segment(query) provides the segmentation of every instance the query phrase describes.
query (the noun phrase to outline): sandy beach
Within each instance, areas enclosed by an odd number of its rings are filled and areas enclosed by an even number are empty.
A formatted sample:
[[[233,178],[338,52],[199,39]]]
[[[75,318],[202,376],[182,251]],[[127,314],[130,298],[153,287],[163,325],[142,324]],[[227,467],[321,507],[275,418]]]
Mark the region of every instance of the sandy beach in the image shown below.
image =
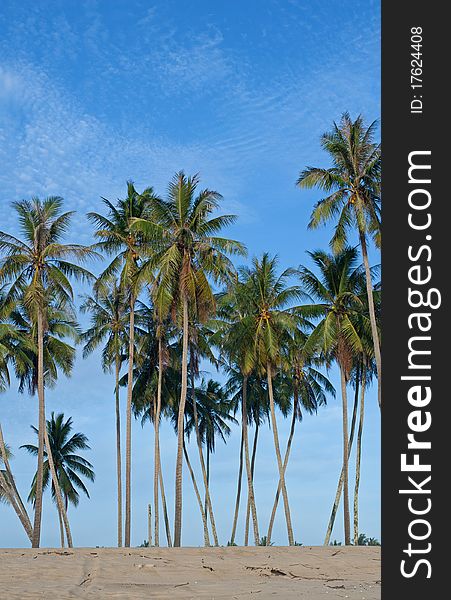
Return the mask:
[[[147,548],[117,549],[105,548],[71,549],[0,549],[0,589],[2,598],[22,600],[49,599],[62,600],[76,598],[84,599],[115,598],[135,600],[147,598],[214,599],[231,599],[270,598],[322,600],[345,598],[352,600],[380,600],[380,547],[293,547],[279,547],[204,548],[161,549]]]

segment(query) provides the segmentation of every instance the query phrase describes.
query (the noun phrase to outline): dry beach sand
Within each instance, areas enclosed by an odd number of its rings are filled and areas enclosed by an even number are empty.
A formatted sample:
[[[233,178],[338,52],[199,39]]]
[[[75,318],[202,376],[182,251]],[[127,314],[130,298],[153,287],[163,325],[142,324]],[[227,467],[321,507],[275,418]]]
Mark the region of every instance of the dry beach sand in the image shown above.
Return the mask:
[[[253,599],[260,600],[269,598],[323,600],[346,598],[350,600],[380,600],[380,547],[268,547],[228,547],[207,549],[199,548],[161,549],[147,548],[117,549],[103,548],[73,549],[0,549],[0,597],[8,600],[125,599],[133,600],[154,598],[159,599]]]

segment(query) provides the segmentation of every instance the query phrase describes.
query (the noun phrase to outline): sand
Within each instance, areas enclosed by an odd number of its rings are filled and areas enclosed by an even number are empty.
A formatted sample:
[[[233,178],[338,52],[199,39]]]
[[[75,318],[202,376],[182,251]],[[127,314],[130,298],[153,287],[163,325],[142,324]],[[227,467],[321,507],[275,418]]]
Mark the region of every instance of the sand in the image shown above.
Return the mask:
[[[323,600],[346,598],[350,600],[380,600],[380,549],[375,547],[269,547],[204,548],[161,549],[147,548],[118,549],[106,548],[71,549],[0,549],[0,597],[10,600],[29,600],[104,599],[198,599],[253,599],[260,600],[268,598]]]

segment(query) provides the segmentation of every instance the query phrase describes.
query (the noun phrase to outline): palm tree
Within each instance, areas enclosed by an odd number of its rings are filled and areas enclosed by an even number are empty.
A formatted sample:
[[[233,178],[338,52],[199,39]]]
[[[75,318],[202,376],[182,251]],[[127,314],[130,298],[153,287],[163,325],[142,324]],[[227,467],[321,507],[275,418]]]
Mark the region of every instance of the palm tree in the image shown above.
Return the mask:
[[[263,422],[269,418],[269,409],[267,392],[264,381],[261,376],[252,373],[248,379],[247,415],[247,426],[254,424],[255,428],[250,462],[250,468],[252,485],[254,481],[256,455],[260,428]],[[227,392],[231,397],[234,413],[236,413],[242,401],[242,377],[240,372],[229,367],[226,371],[230,374],[226,384]],[[241,482],[243,466],[243,436],[241,436],[238,483],[231,537],[230,541],[232,546],[234,544],[236,532],[241,494]],[[246,513],[244,536],[244,545],[248,546],[250,520],[251,514],[251,505],[250,498],[248,497]]]
[[[343,487],[345,544],[350,545],[350,523],[348,477],[348,465],[349,455],[347,386],[350,376],[354,356],[363,350],[361,337],[356,329],[356,317],[362,309],[362,302],[359,294],[363,281],[364,273],[360,266],[356,266],[358,255],[356,249],[348,247],[334,256],[319,250],[308,253],[319,270],[319,276],[306,267],[300,267],[300,277],[305,290],[316,300],[317,304],[303,306],[302,311],[306,316],[319,318],[319,321],[303,347],[308,354],[316,349],[333,358],[339,366],[341,383],[343,431]]]
[[[176,368],[174,361],[176,353],[174,346],[170,344],[170,338],[175,334],[168,319],[163,322],[159,321],[156,309],[152,304],[148,306],[140,302],[141,307],[138,315],[142,324],[137,343],[138,357],[134,371],[133,406],[135,416],[141,416],[142,425],[147,419],[153,424],[154,430],[154,545],[159,547],[159,489],[161,494],[168,547],[172,546],[172,539],[170,531],[164,487],[159,444],[159,428],[162,415],[170,398],[175,393],[171,390],[168,394],[168,388],[173,388],[173,372]],[[163,398],[163,388],[167,393]],[[152,303],[152,293],[150,292],[150,300]],[[169,366],[169,376],[166,375]]]
[[[286,472],[297,420],[302,421],[303,411],[308,414],[316,413],[318,408],[327,403],[326,392],[335,398],[335,390],[328,378],[317,370],[318,357],[305,354],[304,347],[309,335],[299,327],[289,336],[285,349],[285,367],[286,375],[284,379],[288,385],[288,394],[293,397],[291,426],[283,464],[284,473]],[[276,493],[266,538],[270,541],[281,489],[280,482]]]
[[[314,228],[334,218],[338,218],[331,244],[333,252],[341,252],[347,243],[349,228],[355,227],[358,233],[365,271],[367,294],[372,336],[378,377],[378,401],[381,406],[381,360],[379,336],[373,297],[373,288],[368,255],[368,236],[372,236],[377,246],[380,247],[380,206],[381,184],[381,146],[373,141],[378,122],[374,121],[366,128],[363,118],[359,116],[353,121],[348,113],[343,113],[340,124],[334,123],[332,131],[324,134],[321,138],[321,146],[331,157],[333,166],[329,169],[314,167],[308,167],[300,173],[297,183],[301,188],[309,188],[318,187],[329,195],[317,202],[312,213],[309,227]]]
[[[43,490],[47,488],[50,481],[50,470],[48,457],[50,448],[53,457],[58,483],[64,499],[65,507],[67,512],[69,502],[75,506],[79,503],[79,489],[89,498],[89,493],[81,477],[93,482],[95,478],[92,464],[81,456],[74,453],[77,451],[90,449],[87,437],[81,433],[71,435],[72,427],[72,420],[70,416],[65,422],[63,413],[56,415],[52,412],[50,420],[47,420],[47,428],[49,445],[44,452],[45,459],[43,469]],[[37,490],[37,472],[33,479],[32,485],[28,500],[35,503]],[[31,443],[21,446],[34,456],[38,454],[39,448]],[[60,514],[58,511],[60,528],[61,547],[64,547],[64,529]],[[56,488],[52,481],[52,499],[56,501]],[[38,428],[31,426],[32,430],[39,436]]]
[[[217,360],[212,351],[209,341],[212,331],[200,323],[191,320],[189,327],[189,372],[191,384],[190,396],[194,430],[195,431],[201,470],[203,478],[205,491],[205,512],[209,514],[214,542],[215,546],[218,546],[218,538],[212,502],[209,487],[209,454],[207,445],[207,466],[205,463],[203,452],[202,434],[200,430],[197,405],[195,380],[199,375],[199,363],[202,358],[209,360],[212,365],[218,366]],[[202,385],[200,390],[204,398],[209,395],[213,397],[216,390],[220,394],[220,388],[208,390],[202,390]],[[211,387],[215,383],[211,380]]]
[[[90,327],[81,335],[81,339],[84,343],[83,358],[87,357],[103,343],[102,358],[102,366],[104,371],[110,371],[114,366],[115,376],[115,402],[116,436],[117,493],[117,525],[118,547],[122,546],[122,482],[121,449],[120,400],[119,384],[120,370],[127,353],[129,333],[129,308],[124,293],[116,281],[101,292],[96,296],[85,296],[80,311],[91,314]]]
[[[219,283],[229,280],[234,271],[233,266],[227,255],[245,253],[243,244],[215,235],[222,229],[236,220],[234,215],[211,216],[219,208],[220,194],[207,188],[196,194],[199,183],[199,176],[188,177],[182,172],[178,172],[169,185],[167,201],[152,197],[149,218],[136,218],[132,229],[145,235],[155,253],[149,263],[149,270],[157,269],[156,280],[158,284],[155,299],[161,318],[171,310],[174,320],[180,322],[183,333],[181,387],[177,430],[178,434],[175,485],[174,547],[181,545],[182,506],[182,482],[184,419],[187,391],[189,326],[189,311],[202,323],[215,310],[215,301],[210,282]]]
[[[249,313],[250,304],[246,270],[240,269],[238,274],[223,294],[219,295],[218,314],[215,320],[211,324],[216,333],[212,337],[212,342],[219,349],[221,363],[227,366],[227,371],[238,379],[241,388],[237,399],[241,407],[241,437],[240,464],[235,512],[232,529],[231,545],[234,544],[240,497],[243,452],[247,478],[248,496],[252,518],[255,545],[258,546],[260,539],[249,448],[248,429],[249,416],[248,399],[248,388],[253,389],[249,384],[255,368],[256,362],[255,350],[252,327],[253,318]]]
[[[0,286],[7,283],[9,287],[6,296],[6,302],[15,302],[21,300],[27,308],[37,331],[37,385],[39,405],[39,438],[38,443],[36,496],[32,547],[39,547],[41,527],[44,444],[46,433],[44,382],[44,338],[47,326],[47,316],[51,291],[51,297],[69,305],[74,297],[69,278],[88,280],[93,277],[88,271],[70,260],[84,261],[96,255],[92,250],[84,246],[73,244],[64,244],[62,240],[68,229],[73,212],[62,213],[62,197],[49,197],[42,201],[36,198],[14,202],[12,206],[18,217],[23,240],[5,232],[0,232],[0,251],[3,255],[0,264]],[[54,480],[57,504],[68,529],[68,523],[54,470],[52,456],[49,452],[49,464]]]
[[[282,350],[289,334],[295,330],[297,322],[292,310],[292,303],[302,297],[301,289],[297,286],[288,286],[288,280],[295,272],[291,269],[285,270],[281,275],[277,275],[277,257],[271,258],[266,252],[260,260],[253,258],[252,268],[247,270],[247,283],[249,290],[250,313],[251,319],[249,324],[254,342],[255,351],[260,369],[266,373],[272,430],[279,473],[280,484],[283,497],[289,544],[294,546],[294,539],[292,527],[290,510],[280,447],[273,389],[273,381],[277,368],[281,365]]]
[[[236,423],[235,419],[231,414],[232,403],[228,400],[226,389],[222,388],[220,383],[211,379],[207,381],[202,379],[199,386],[195,388],[192,397],[192,402],[189,406],[186,428],[188,439],[193,429],[200,441],[201,451],[204,444],[206,449],[206,473],[204,510],[206,514],[213,514],[208,510],[211,505],[210,494],[210,455],[215,452],[217,436],[226,444],[226,439],[231,433],[229,423]],[[215,545],[218,545],[217,535],[215,530]]]
[[[125,528],[124,543],[125,547],[130,547],[131,525],[131,426],[134,352],[135,346],[134,333],[135,305],[139,290],[138,284],[139,258],[143,251],[141,237],[138,232],[131,230],[131,223],[134,218],[139,218],[144,216],[150,200],[155,196],[152,188],[147,188],[140,194],[136,191],[132,182],[127,183],[127,198],[118,200],[116,206],[106,199],[102,198],[108,210],[108,217],[92,212],[87,215],[96,228],[95,236],[100,240],[95,246],[113,259],[100,276],[96,285],[97,290],[119,277],[121,291],[126,295],[129,306],[129,328],[128,373],[126,417],[126,439]]]

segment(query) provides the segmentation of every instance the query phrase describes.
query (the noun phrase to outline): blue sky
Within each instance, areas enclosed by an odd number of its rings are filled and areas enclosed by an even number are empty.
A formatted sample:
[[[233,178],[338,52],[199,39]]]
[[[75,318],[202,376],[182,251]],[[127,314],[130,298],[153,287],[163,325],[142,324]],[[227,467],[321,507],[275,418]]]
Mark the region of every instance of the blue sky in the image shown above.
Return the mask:
[[[331,229],[308,231],[306,225],[317,192],[300,192],[294,185],[299,170],[307,165],[328,164],[317,139],[345,109],[370,121],[380,115],[380,2],[368,0],[256,0],[219,2],[168,0],[153,3],[135,0],[98,1],[50,0],[40,2],[4,0],[0,12],[0,227],[4,230],[17,230],[8,203],[16,199],[55,194],[64,196],[67,208],[77,210],[71,239],[87,244],[93,239],[84,213],[100,209],[100,195],[114,199],[124,194],[126,179],[133,179],[138,189],[152,184],[162,195],[174,171],[201,172],[202,184],[219,191],[224,195],[223,209],[240,217],[227,234],[246,243],[251,256],[266,251],[279,254],[282,268],[307,261],[305,250],[327,246]],[[48,411],[59,410],[73,417],[75,428],[88,434],[92,448],[87,457],[93,462],[98,476],[90,497],[70,512],[76,545],[115,545],[115,475],[113,393],[111,377],[100,372],[98,354],[87,360],[78,360],[71,380],[61,379],[56,389],[48,392]],[[296,539],[306,544],[321,544],[335,491],[341,458],[340,402],[332,399],[316,416],[305,418],[298,430],[287,475]],[[375,391],[368,393],[361,496],[361,531],[379,537],[380,424]],[[35,463],[17,446],[30,440],[30,424],[36,421],[36,401],[12,389],[0,398],[0,417],[6,437],[15,454],[13,463],[20,488],[26,492]],[[212,487],[220,537],[224,544],[229,539],[236,482],[239,434],[236,429],[225,449],[220,443],[212,462]],[[146,539],[146,506],[152,496],[151,428],[135,422],[133,445],[133,510],[132,545]],[[256,494],[262,531],[266,528],[277,480],[277,467],[273,454],[271,433],[266,426],[258,449]],[[202,544],[202,530],[190,481],[185,479],[183,542],[190,545]],[[21,546],[27,541],[11,510],[0,505],[0,546]],[[169,505],[172,511],[175,436],[169,427],[163,426],[163,456]],[[44,513],[43,544],[58,545],[56,510],[48,501]],[[273,537],[276,543],[286,543],[283,510],[279,510]],[[288,432],[288,423],[279,424],[284,445]],[[342,539],[341,518],[332,537]]]

